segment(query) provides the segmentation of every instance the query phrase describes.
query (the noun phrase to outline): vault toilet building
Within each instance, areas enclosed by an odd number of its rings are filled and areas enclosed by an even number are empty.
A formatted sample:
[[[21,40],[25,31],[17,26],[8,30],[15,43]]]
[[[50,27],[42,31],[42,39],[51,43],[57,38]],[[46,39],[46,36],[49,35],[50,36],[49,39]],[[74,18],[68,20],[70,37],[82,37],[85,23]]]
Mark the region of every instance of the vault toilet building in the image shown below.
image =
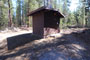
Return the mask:
[[[54,9],[47,7],[44,6],[44,7],[39,8],[29,13],[28,16],[32,16],[33,20],[32,22],[33,24],[33,34],[35,34],[42,37],[52,34],[59,33],[60,31],[59,25],[60,23],[60,18],[64,18],[64,16],[58,11]]]

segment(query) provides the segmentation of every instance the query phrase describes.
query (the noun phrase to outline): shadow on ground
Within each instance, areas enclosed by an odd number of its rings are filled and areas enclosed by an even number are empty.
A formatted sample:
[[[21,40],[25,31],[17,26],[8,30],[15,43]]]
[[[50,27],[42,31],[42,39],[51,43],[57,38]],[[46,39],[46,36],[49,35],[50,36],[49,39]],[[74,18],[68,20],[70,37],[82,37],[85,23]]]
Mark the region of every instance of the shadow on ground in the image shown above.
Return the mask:
[[[25,60],[26,57],[27,59],[28,60],[89,60],[90,58],[90,53],[89,46],[88,48],[86,41],[85,43],[83,38],[82,40],[79,36],[79,34],[80,34],[82,33],[77,34],[79,33],[72,33],[70,34],[63,34],[62,37],[55,38],[50,40],[51,39],[46,39],[45,41],[39,42],[37,45],[35,41],[35,43],[31,43],[34,42],[35,38],[36,37],[32,37],[31,36],[32,40],[29,39],[31,34],[30,35],[28,34],[20,35],[20,37],[15,36],[15,37],[8,38],[8,42],[8,48],[11,49],[13,48],[11,47],[9,47],[10,46],[12,45],[14,48],[14,43],[17,42],[17,46],[19,44],[21,45],[28,42],[31,42],[25,45],[22,46],[27,46],[23,48],[18,47],[20,48],[18,50],[14,50],[11,52],[15,51],[16,52],[12,53],[9,52],[5,54],[7,55],[2,55],[1,54],[0,59],[4,60],[8,59],[6,60],[19,60],[17,59],[21,60]],[[21,44],[19,42],[20,39],[21,41],[24,40],[24,41],[25,42],[21,42]],[[13,40],[14,39],[16,38],[16,41],[14,41]],[[39,41],[43,40],[41,39],[37,40]],[[15,58],[17,57],[19,56],[19,58]],[[28,40],[30,41],[25,41]],[[11,41],[12,40],[12,43]]]
[[[35,40],[39,40],[40,38],[41,37],[31,34],[33,33],[27,33],[29,34],[24,34],[20,35],[7,38],[7,42],[8,50],[11,50],[19,46],[21,46],[27,43],[31,42]]]

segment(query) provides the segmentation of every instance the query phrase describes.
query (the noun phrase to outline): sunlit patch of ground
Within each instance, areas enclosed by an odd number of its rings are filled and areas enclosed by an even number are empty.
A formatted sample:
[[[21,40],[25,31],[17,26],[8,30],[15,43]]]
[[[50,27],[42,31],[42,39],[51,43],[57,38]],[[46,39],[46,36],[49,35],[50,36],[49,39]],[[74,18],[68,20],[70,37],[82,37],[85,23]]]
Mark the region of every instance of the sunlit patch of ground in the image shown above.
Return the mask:
[[[0,31],[0,42],[1,42],[5,39],[9,37],[10,37],[23,34],[28,33],[32,33],[32,32],[31,28],[29,28],[26,30],[24,30],[19,28],[15,28],[12,30],[7,29],[3,31]]]
[[[78,29],[79,30],[74,29],[76,30],[72,29],[74,30],[66,30],[66,31],[59,34],[56,34],[55,37],[53,37],[54,35],[51,36],[43,39],[35,40],[22,46],[18,47],[13,50],[7,50],[7,47],[3,45],[3,47],[0,47],[0,59],[3,60],[89,60],[90,58],[90,52],[89,52],[90,50],[87,48],[89,48],[83,40],[84,39],[78,39],[80,38],[76,37],[76,33],[75,35],[70,33],[74,31],[74,32],[81,31]],[[6,41],[3,41],[4,44]]]

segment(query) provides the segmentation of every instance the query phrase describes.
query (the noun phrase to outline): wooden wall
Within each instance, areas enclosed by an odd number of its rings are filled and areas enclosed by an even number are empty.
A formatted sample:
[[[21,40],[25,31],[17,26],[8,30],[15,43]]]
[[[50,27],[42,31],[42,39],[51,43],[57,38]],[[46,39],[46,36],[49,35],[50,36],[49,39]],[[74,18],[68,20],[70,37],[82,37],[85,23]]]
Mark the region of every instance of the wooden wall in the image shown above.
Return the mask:
[[[59,33],[60,31],[59,25],[60,23],[60,17],[57,16],[57,14],[51,11],[52,12],[46,12],[44,16],[45,17],[44,20],[44,36],[52,34]]]
[[[58,15],[51,11],[52,12],[49,11],[47,12],[40,12],[36,14],[33,15],[33,34],[38,35],[42,37],[46,36],[47,35],[58,33],[60,32],[59,25],[60,21],[60,17],[58,17]]]
[[[35,34],[43,37],[44,31],[43,27],[44,29],[44,14],[41,12],[36,14],[33,16],[33,34]]]
[[[60,17],[56,16],[58,15],[53,13],[55,12],[50,11],[52,12],[46,12],[44,16],[45,17],[44,20],[44,27],[47,28],[47,27],[57,29],[59,26],[60,21]]]

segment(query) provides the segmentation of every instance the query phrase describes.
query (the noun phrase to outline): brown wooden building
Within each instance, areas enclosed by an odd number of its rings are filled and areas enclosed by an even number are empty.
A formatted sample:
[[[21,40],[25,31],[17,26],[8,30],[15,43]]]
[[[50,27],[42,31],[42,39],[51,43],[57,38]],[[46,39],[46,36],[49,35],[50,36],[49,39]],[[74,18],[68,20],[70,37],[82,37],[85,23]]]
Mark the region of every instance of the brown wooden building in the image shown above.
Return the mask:
[[[64,18],[64,17],[59,11],[46,7],[42,7],[40,8],[35,10],[29,13],[28,16],[32,16],[33,20],[33,34],[39,35],[39,36],[43,37],[49,35],[49,34],[58,33],[60,32],[59,24],[60,22],[60,18]]]

